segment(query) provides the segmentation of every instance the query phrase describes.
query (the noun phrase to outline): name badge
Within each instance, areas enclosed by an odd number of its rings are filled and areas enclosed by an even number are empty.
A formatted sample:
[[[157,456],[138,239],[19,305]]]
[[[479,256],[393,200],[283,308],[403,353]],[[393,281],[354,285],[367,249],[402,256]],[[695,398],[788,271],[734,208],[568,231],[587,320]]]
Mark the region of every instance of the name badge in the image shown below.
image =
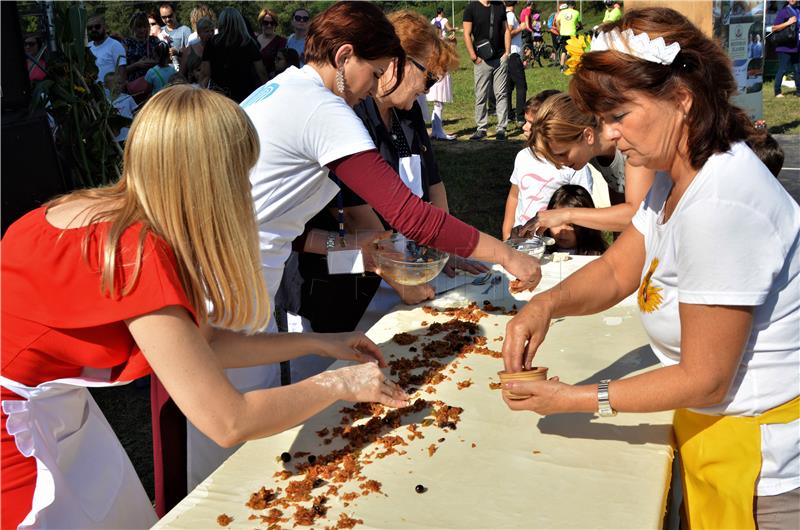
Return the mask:
[[[343,274],[356,274],[365,272],[363,257],[361,249],[352,249],[332,250],[327,251],[327,259],[328,271],[330,275]]]

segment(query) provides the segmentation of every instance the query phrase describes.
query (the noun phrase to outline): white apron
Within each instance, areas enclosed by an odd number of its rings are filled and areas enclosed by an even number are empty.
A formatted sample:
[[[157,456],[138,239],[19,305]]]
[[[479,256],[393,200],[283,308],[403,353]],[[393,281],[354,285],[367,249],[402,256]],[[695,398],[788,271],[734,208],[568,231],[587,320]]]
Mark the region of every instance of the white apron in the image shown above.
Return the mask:
[[[66,378],[43,383],[35,387],[29,387],[0,376],[0,384],[25,399],[2,401],[2,409],[8,415],[7,430],[14,437],[18,449],[25,457],[36,457],[37,477],[31,511],[17,528],[101,529],[124,528],[150,528],[157,520],[154,510],[128,457],[112,429],[86,387],[102,387],[122,385],[127,382],[110,383],[104,380],[89,378]]]

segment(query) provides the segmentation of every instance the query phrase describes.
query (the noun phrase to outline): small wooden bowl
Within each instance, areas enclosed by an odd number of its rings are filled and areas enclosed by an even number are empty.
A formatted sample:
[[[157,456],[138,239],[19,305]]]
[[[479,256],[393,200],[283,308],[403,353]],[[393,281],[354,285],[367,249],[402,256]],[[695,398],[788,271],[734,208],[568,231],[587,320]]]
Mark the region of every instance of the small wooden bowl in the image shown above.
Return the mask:
[[[519,372],[511,372],[501,371],[497,373],[500,378],[501,384],[504,383],[516,381],[528,381],[547,380],[548,367],[533,367],[529,370],[523,370]],[[527,399],[530,395],[515,394],[515,393],[502,389],[503,396],[511,400],[518,400]]]

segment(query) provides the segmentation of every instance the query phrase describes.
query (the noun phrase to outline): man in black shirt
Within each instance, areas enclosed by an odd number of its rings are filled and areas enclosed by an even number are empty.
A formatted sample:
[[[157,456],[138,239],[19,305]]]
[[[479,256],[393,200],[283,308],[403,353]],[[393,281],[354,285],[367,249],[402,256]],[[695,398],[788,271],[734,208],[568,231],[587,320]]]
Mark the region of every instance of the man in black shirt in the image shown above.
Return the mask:
[[[477,0],[469,3],[465,8],[463,16],[464,42],[474,66],[475,110],[476,132],[469,138],[479,140],[486,136],[488,117],[487,105],[490,81],[496,98],[497,125],[496,132],[496,140],[505,140],[508,117],[507,78],[507,59],[510,53],[511,35],[506,19],[504,3],[485,0]]]

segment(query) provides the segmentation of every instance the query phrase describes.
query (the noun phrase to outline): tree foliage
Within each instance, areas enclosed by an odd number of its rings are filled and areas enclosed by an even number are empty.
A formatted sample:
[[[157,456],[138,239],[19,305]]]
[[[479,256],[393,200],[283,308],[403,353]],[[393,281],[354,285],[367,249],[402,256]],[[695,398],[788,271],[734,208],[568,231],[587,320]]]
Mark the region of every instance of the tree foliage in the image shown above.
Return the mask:
[[[67,185],[69,189],[95,186],[112,182],[119,177],[123,151],[114,139],[122,126],[130,126],[131,120],[120,116],[107,99],[101,85],[96,82],[98,73],[94,56],[85,43],[87,13],[80,5],[66,2],[54,2],[54,14],[56,51],[47,56],[46,78],[35,85],[32,97],[32,105],[46,110],[55,122],[55,141],[64,158],[69,181]]]
[[[277,32],[282,35],[287,36],[292,33],[291,16],[296,8],[304,8],[314,17],[336,2],[330,0],[305,2],[289,0],[263,2],[245,1],[220,1],[212,0],[207,2],[193,1],[182,1],[172,2],[180,24],[189,25],[191,11],[199,4],[203,3],[209,6],[216,14],[226,7],[234,7],[240,11],[254,31],[258,32],[257,17],[262,8],[267,7],[277,14],[279,25]],[[138,11],[157,13],[161,2],[148,2],[88,1],[83,3],[90,15],[97,13],[104,15],[110,32],[123,36],[130,35],[129,22],[132,15]],[[433,18],[437,6],[442,5],[449,17],[453,6],[460,19],[460,15],[466,2],[462,0],[457,2],[433,1],[393,1],[377,2],[386,13],[401,9],[411,9]]]

